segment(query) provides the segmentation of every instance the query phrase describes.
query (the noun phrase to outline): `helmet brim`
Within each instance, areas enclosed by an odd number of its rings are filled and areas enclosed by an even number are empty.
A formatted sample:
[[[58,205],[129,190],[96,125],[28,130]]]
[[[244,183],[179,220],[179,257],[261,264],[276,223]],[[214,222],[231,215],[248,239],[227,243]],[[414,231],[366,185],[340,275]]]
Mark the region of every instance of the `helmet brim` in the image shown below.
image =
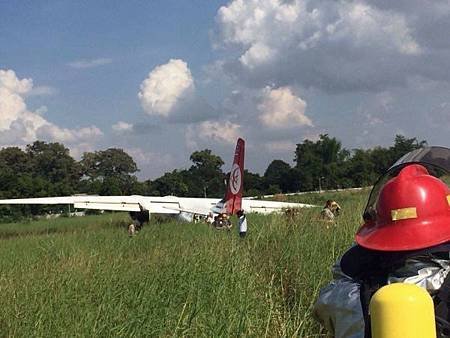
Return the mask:
[[[441,230],[449,226],[447,217],[435,217],[435,218],[423,220],[419,222],[415,219],[402,220],[387,224],[374,226],[374,223],[365,223],[357,232],[355,238],[358,244],[368,249],[383,251],[402,251],[422,249],[444,243],[450,240],[450,234]]]

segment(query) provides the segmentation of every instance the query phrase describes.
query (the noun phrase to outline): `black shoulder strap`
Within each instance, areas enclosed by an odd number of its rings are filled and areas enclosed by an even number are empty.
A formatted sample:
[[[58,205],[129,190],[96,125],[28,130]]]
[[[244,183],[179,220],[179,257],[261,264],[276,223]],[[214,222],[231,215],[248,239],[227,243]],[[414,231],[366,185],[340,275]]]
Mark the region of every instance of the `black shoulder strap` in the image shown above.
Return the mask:
[[[436,325],[438,338],[445,338],[450,337],[450,272],[445,279],[443,284],[434,298],[435,312]]]
[[[341,270],[347,275],[353,278],[360,278],[364,279],[364,276],[368,274],[371,275],[375,272],[386,271],[392,271],[396,268],[404,264],[404,261],[409,258],[421,255],[435,254],[441,252],[450,253],[450,242],[446,242],[446,243],[423,249],[406,251],[395,251],[389,252],[372,250],[356,245],[347,250],[342,257],[340,263]]]
[[[447,256],[450,249],[450,242],[425,249],[411,251],[399,252],[384,252],[369,250],[357,245],[349,249],[343,256],[340,263],[342,271],[349,276],[359,281],[361,285],[360,294],[361,303],[365,322],[365,338],[371,337],[370,326],[370,316],[368,311],[370,300],[374,293],[381,287],[386,284],[388,274],[398,267],[403,265],[406,259],[419,255],[429,254],[438,255],[444,252]],[[438,338],[450,338],[450,272],[446,278],[444,283],[438,293],[434,298],[435,306],[435,312]]]

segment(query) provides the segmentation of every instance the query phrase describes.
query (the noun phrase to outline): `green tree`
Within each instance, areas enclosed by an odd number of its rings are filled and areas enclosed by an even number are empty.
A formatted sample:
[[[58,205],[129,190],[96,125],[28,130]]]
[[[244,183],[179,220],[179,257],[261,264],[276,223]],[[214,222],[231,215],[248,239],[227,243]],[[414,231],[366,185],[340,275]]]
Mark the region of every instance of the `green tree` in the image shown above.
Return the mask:
[[[342,178],[344,174],[342,169],[345,162],[350,156],[349,151],[343,148],[340,141],[335,138],[331,138],[326,134],[320,135],[318,142],[314,142],[307,140],[300,144],[297,144],[294,160],[296,164],[299,188],[304,191],[317,189],[320,183],[323,188],[322,181],[326,184],[326,188],[334,188],[339,187]]]
[[[264,174],[265,185],[267,188],[271,186],[277,186],[280,191],[284,193],[288,192],[290,187],[290,172],[291,168],[289,164],[281,160],[273,160],[269,165],[266,170]]]
[[[372,165],[374,173],[379,177],[392,165],[395,161],[389,149],[378,146],[368,151],[369,159]]]
[[[2,198],[29,197],[33,197],[27,194],[25,195],[20,195],[21,189],[20,183],[23,176],[31,176],[31,163],[29,155],[17,147],[9,147],[0,150],[0,194]],[[32,188],[31,183],[29,188]]]
[[[79,167],[76,162],[69,154],[69,150],[59,143],[47,143],[40,141],[36,141],[26,147],[26,152],[16,147],[11,147],[0,150],[0,195],[4,198],[19,198],[53,196],[69,195],[73,193],[77,187],[78,182],[80,175]],[[16,220],[19,217],[46,211],[58,211],[62,209],[60,206],[8,206],[2,208],[0,214]]]
[[[206,149],[201,151],[196,151],[191,154],[190,159],[194,164],[191,167],[188,172],[184,174],[185,181],[188,186],[189,193],[196,197],[204,196],[211,197],[219,197],[223,195],[224,191],[224,182],[225,176],[221,169],[224,163],[224,161],[218,156],[212,153],[210,149]]]
[[[259,175],[260,174],[254,173],[253,173],[245,169],[244,170],[244,188],[243,195],[246,196],[256,196],[263,195],[265,190],[264,185],[264,178]]]
[[[378,176],[375,171],[374,165],[371,159],[371,150],[355,149],[352,157],[348,161],[345,166],[345,172],[346,174],[344,178],[345,182],[342,186],[350,186],[355,187],[368,186],[374,183]]]
[[[158,191],[160,196],[174,195],[175,196],[186,196],[188,193],[188,186],[185,181],[185,177],[184,177],[183,173],[175,169],[173,172],[167,173],[153,181],[152,184],[154,191]]]
[[[392,161],[391,165],[401,157],[405,154],[416,149],[418,149],[427,145],[427,142],[423,140],[418,142],[417,138],[407,138],[402,135],[395,135],[394,145],[389,149]]]
[[[132,157],[123,150],[116,148],[110,148],[103,151],[90,152],[84,153],[80,162],[83,175],[85,181],[83,185],[84,192],[95,193],[106,195],[128,195],[134,193],[133,188],[137,186],[137,179],[134,175],[138,170],[137,166]]]
[[[69,154],[69,149],[59,143],[48,143],[41,141],[35,141],[34,143],[26,146],[26,152],[30,159],[31,171],[33,177],[39,177],[49,182],[47,192],[48,192],[47,196],[58,195],[68,195],[74,193],[81,176],[81,169],[79,165]]]
[[[407,138],[401,135],[396,135],[394,141],[394,145],[388,148],[378,147],[369,150],[370,160],[372,163],[374,172],[378,177],[385,173],[388,168],[396,162],[400,158],[407,153],[416,149],[418,149],[427,145],[427,142],[423,140],[418,142],[417,138]]]
[[[297,144],[294,160],[296,164],[297,172],[297,177],[299,184],[299,190],[306,191],[311,191],[316,187],[315,183],[321,175],[322,167],[322,161],[319,154],[318,147],[316,143],[309,140],[304,140],[304,142],[300,144]]]
[[[8,147],[0,150],[0,167],[3,168],[7,167],[17,174],[28,173],[31,171],[31,167],[30,158],[29,154],[17,147]]]

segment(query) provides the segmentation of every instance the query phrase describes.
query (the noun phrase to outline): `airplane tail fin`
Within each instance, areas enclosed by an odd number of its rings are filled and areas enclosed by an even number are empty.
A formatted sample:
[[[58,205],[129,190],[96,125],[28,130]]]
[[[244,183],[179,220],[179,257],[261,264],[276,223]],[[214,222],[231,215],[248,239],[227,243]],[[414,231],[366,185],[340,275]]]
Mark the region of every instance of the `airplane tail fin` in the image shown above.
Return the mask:
[[[227,188],[224,199],[224,212],[230,215],[235,214],[241,209],[242,203],[244,167],[245,142],[242,138],[238,138],[235,151],[233,164],[230,172],[230,176],[228,181]]]

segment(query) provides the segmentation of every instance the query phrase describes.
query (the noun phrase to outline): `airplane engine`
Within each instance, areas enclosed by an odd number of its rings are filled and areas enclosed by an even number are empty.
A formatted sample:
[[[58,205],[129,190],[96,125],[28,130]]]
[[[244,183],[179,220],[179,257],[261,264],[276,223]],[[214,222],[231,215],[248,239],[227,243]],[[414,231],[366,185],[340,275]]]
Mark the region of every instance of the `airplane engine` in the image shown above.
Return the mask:
[[[177,219],[182,222],[192,222],[193,220],[193,215],[194,214],[185,212],[181,212],[177,215]]]

